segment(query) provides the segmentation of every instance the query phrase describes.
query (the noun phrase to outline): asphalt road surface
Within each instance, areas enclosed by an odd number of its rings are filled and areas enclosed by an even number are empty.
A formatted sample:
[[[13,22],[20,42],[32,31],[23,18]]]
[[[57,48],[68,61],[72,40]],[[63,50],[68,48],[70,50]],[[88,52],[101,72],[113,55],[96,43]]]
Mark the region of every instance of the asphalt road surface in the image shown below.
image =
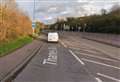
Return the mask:
[[[36,55],[22,71],[16,77],[13,82],[120,82],[120,60],[113,58],[107,54],[107,55],[103,52],[96,48],[97,45],[100,45],[100,47],[104,47],[103,46],[108,48],[108,46],[104,44],[97,43],[86,40],[81,38],[81,35],[78,33],[61,33],[60,35],[60,39],[59,43],[48,43],[44,40],[40,40],[43,41],[43,45],[42,47]],[[114,49],[116,50],[117,49],[113,48]]]

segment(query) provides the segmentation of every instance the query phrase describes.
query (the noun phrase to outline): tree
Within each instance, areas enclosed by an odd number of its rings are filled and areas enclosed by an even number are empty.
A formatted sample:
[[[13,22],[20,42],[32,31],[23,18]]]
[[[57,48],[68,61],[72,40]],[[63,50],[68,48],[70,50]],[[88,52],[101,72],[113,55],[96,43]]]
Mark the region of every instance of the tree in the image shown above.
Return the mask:
[[[14,10],[5,7],[3,6],[4,7],[1,6],[3,10],[2,9],[3,20],[0,20],[0,42],[3,41],[9,41],[20,37],[27,36],[31,34],[32,34],[32,28],[31,23],[32,23],[29,17],[26,16],[22,13],[17,10],[12,9]]]
[[[102,15],[106,15],[107,14],[107,10],[105,9],[101,9],[101,13]]]
[[[37,34],[41,34],[40,33],[44,26],[44,24],[38,21],[36,23],[35,33]]]
[[[116,5],[113,5],[110,11],[113,12],[119,9],[120,7],[120,5],[118,4],[114,4]]]

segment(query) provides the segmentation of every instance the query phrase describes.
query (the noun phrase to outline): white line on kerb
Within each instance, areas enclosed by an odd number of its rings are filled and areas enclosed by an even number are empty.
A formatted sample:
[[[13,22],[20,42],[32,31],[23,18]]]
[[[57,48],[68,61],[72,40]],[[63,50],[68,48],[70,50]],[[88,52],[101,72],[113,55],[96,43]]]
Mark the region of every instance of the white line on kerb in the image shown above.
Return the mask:
[[[110,76],[99,73],[96,74],[98,75],[108,79],[118,82],[120,82],[120,80]]]
[[[91,60],[83,58],[82,59],[82,60],[93,63],[97,64],[102,65],[113,68],[120,70],[120,68],[115,66],[109,65],[104,63],[98,62]]]
[[[94,78],[98,81],[96,82],[104,82],[102,80],[96,77]]]
[[[73,52],[74,51],[69,50],[69,52],[79,61],[82,65],[86,65],[85,64],[81,59],[80,61],[79,57],[76,56]]]

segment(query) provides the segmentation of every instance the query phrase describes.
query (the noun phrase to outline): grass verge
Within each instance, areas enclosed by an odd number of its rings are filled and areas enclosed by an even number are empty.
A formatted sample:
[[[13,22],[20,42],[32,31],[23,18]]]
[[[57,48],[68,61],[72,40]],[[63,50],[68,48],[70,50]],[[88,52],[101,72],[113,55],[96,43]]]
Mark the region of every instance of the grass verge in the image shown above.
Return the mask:
[[[32,38],[30,37],[23,37],[18,39],[8,42],[9,43],[6,43],[0,44],[0,57],[7,55],[8,53],[12,51],[25,45],[26,44],[31,43],[32,42]]]

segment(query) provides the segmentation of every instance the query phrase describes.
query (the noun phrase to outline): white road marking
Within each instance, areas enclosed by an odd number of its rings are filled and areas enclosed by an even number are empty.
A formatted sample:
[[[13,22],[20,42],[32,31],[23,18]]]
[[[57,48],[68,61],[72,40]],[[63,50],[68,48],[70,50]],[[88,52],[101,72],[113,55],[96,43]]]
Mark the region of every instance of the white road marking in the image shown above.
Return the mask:
[[[113,57],[112,54],[113,56],[113,54],[105,50],[106,49],[99,48],[96,46],[92,46],[89,44],[81,43],[91,48],[96,49],[100,51],[105,54]],[[116,58],[115,56],[114,58]]]
[[[49,62],[57,62],[57,59],[53,59],[49,58],[46,60]]]
[[[77,54],[84,55],[91,57],[92,57],[104,60],[112,61],[117,62],[117,60],[115,60],[107,58],[102,57],[89,54],[78,52],[76,52]]]
[[[91,48],[85,47],[80,47],[82,48],[78,47],[79,48],[75,47],[77,48],[71,47],[70,48],[72,49],[80,51],[80,50],[84,51],[95,54],[99,54],[98,53],[97,51],[87,50]]]
[[[49,54],[47,59],[44,59],[42,64],[48,64],[57,65],[57,48],[55,47],[49,47],[48,50],[49,50]]]
[[[46,64],[46,59],[44,59],[42,64]]]
[[[117,79],[113,77],[103,74],[99,73],[96,74],[98,75],[108,79],[118,82],[120,82],[120,79]]]
[[[89,53],[97,54],[100,53],[101,55],[101,52],[90,49],[92,50],[89,49],[91,48],[83,50]],[[103,54],[103,53],[102,52],[102,54]]]
[[[48,59],[44,59],[43,62],[43,64],[48,64],[57,65],[57,63],[55,62],[51,62],[46,60]]]
[[[96,82],[104,82],[102,80],[96,77],[94,78],[98,81]]]
[[[98,62],[91,60],[83,58],[82,59],[82,60],[93,63],[97,64],[102,65],[113,68],[120,70],[120,68],[115,66],[109,65],[104,63]]]
[[[66,46],[65,43],[60,40],[60,43],[66,48],[67,48],[67,44]]]
[[[69,52],[79,61],[82,65],[86,65],[85,64],[81,59],[80,61],[79,57],[77,57],[70,49]]]
[[[48,62],[47,60],[46,64],[58,65],[56,64],[58,63]]]

